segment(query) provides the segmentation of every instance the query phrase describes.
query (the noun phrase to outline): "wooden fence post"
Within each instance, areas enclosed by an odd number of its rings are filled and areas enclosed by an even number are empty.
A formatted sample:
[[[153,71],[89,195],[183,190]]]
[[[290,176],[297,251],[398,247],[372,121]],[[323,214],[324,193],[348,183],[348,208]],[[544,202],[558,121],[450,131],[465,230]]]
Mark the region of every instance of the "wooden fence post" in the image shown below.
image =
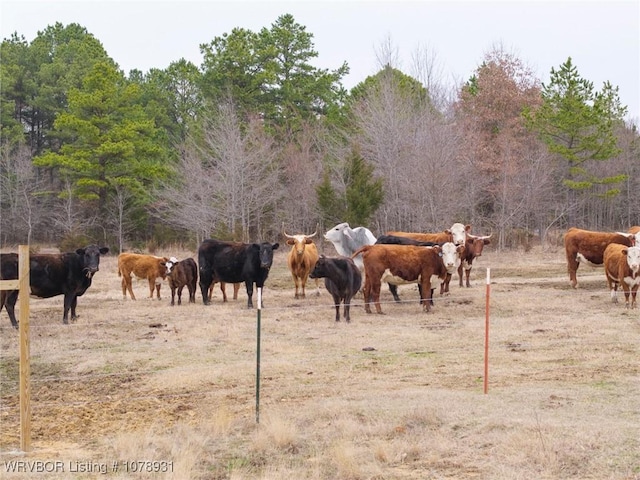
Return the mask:
[[[19,321],[19,334],[20,342],[19,346],[20,366],[19,384],[20,396],[21,451],[25,452],[30,451],[31,445],[31,415],[30,392],[30,347],[29,324],[29,306],[30,288],[29,249],[28,245],[19,245],[19,306],[20,310]]]

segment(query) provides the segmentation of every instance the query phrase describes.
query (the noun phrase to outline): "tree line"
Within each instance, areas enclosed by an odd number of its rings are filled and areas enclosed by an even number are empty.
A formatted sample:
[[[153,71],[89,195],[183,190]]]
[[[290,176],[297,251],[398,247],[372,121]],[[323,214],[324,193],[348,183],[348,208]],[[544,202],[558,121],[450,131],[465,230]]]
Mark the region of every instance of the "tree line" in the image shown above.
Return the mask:
[[[548,84],[543,84],[520,59],[498,46],[487,52],[472,77],[457,86],[444,84],[434,52],[417,50],[410,74],[399,69],[390,42],[377,51],[379,70],[347,92],[341,81],[350,70],[346,62],[333,70],[316,68],[313,35],[286,13],[258,32],[238,27],[200,46],[201,66],[180,58],[165,69],[123,72],[93,35],[78,24],[48,26],[30,42],[16,32],[2,41],[0,52],[0,234],[2,244],[45,242],[72,249],[85,242],[107,244],[116,250],[154,247],[174,243],[193,246],[208,237],[249,241],[278,237],[281,231],[310,233],[344,221],[367,226],[379,235],[389,230],[439,231],[455,222],[471,223],[477,233],[493,232],[499,247],[507,247],[572,226],[595,229],[622,229],[639,222],[640,204],[635,197],[640,181],[638,126],[624,120],[627,108],[619,101],[618,88],[606,82],[600,90],[580,75],[571,58],[552,70]]]

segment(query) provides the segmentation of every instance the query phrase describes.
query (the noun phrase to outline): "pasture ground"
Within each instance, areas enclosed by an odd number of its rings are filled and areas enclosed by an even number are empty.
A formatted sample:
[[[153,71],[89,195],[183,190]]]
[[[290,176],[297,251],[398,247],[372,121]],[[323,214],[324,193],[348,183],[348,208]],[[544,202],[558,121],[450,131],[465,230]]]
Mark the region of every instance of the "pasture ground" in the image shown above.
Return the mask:
[[[319,298],[311,281],[306,299],[295,300],[284,251],[277,252],[264,295],[261,337],[260,423],[256,425],[256,310],[247,310],[244,286],[237,300],[223,304],[217,286],[212,305],[204,307],[198,290],[196,305],[169,306],[170,290],[163,284],[161,301],[146,299],[146,282],[133,282],[138,301],[123,299],[114,256],[104,257],[92,286],[78,302],[79,319],[76,324],[62,325],[62,297],[31,300],[32,412],[32,452],[19,453],[18,336],[4,311],[0,316],[0,477],[51,479],[124,478],[328,480],[343,479],[640,479],[640,311],[611,304],[603,270],[580,266],[577,291],[570,288],[562,250],[485,253],[473,268],[471,289],[460,288],[454,276],[449,297],[437,297],[432,314],[420,311],[415,284],[399,289],[404,302],[397,305],[383,288],[384,315],[365,314],[360,296],[352,310],[352,324],[336,323],[331,298],[322,285]],[[486,267],[492,267],[489,392],[483,395],[483,374]],[[10,469],[52,466],[59,465],[50,473],[16,473]],[[145,470],[168,469],[164,474]]]

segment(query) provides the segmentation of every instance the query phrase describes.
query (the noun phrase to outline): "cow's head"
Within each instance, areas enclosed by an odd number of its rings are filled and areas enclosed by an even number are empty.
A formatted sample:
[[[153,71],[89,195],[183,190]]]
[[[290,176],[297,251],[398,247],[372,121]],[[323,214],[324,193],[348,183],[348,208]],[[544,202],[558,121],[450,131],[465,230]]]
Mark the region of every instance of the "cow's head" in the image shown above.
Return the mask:
[[[179,264],[179,260],[175,257],[171,257],[165,262],[166,274],[168,276],[169,276],[173,270],[173,269],[178,262]]]
[[[465,245],[466,239],[467,234],[471,232],[471,226],[466,224],[466,226],[461,223],[454,223],[451,228],[444,232],[450,233],[452,237],[452,241],[456,246],[461,245]]]
[[[491,235],[485,236],[478,236],[472,235],[467,233],[466,247],[470,252],[474,258],[482,255],[483,249],[484,246],[490,244],[490,239]]]
[[[622,250],[622,254],[626,256],[627,263],[629,267],[633,274],[634,279],[640,271],[640,247],[635,246],[633,247],[628,247]]]
[[[329,230],[324,234],[324,238],[329,241],[335,244],[343,242],[343,238],[345,230],[350,230],[350,227],[348,223],[344,222],[335,226]]]
[[[99,269],[100,255],[108,253],[109,249],[108,247],[99,247],[95,245],[89,245],[89,246],[82,248],[76,250],[76,254],[81,257],[82,266],[86,276],[90,279]]]
[[[309,273],[310,278],[321,278],[326,277],[328,273],[327,266],[327,259],[324,255],[320,255],[315,265],[313,270]]]
[[[317,227],[316,230],[313,234],[309,235],[300,234],[294,235],[290,235],[286,233],[283,228],[283,234],[287,239],[286,244],[292,246],[292,251],[295,251],[298,256],[302,256],[304,253],[306,245],[313,243],[312,237],[314,237],[317,233]]]
[[[440,254],[447,273],[454,273],[460,264],[461,256],[464,251],[464,245],[457,246],[451,242],[446,242],[440,247]]]
[[[259,244],[254,244],[254,246],[258,248],[260,265],[261,268],[268,270],[271,268],[273,260],[273,251],[279,248],[279,243],[272,244],[267,242],[263,242]]]

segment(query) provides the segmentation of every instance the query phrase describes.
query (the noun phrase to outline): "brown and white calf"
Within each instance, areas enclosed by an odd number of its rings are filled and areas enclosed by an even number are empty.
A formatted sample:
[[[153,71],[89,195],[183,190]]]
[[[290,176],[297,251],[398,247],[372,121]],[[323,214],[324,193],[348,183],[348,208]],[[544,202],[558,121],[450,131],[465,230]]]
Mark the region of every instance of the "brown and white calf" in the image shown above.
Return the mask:
[[[175,305],[175,295],[177,290],[178,298],[178,305],[181,305],[181,297],[183,289],[186,285],[189,293],[189,303],[195,303],[195,295],[198,276],[198,268],[194,259],[190,258],[178,261],[174,256],[166,262],[167,276],[168,283],[171,290],[171,305]]]
[[[617,303],[617,293],[618,285],[621,285],[625,296],[625,307],[636,308],[636,297],[638,289],[640,285],[640,246],[629,247],[618,244],[611,244],[606,247],[604,254],[604,259],[605,271],[609,288],[611,292],[611,298],[613,303]],[[631,294],[631,303],[628,301]]]
[[[484,246],[490,244],[490,239],[491,235],[485,236],[478,236],[467,234],[464,253],[462,254],[460,266],[458,268],[459,282],[459,286],[463,287],[463,269],[465,273],[465,286],[470,288],[470,273],[472,268],[472,264],[474,259],[481,256],[483,251]]]
[[[310,273],[314,268],[319,257],[316,245],[311,238],[317,234],[317,230],[311,235],[298,234],[294,235],[289,235],[283,229],[283,234],[287,239],[286,244],[292,246],[287,258],[288,267],[292,276],[295,286],[295,290],[294,299],[305,298],[305,291],[306,283]],[[320,294],[318,278],[315,279],[316,289],[316,295]]]
[[[570,281],[573,288],[577,288],[577,278],[576,274],[580,263],[586,263],[592,266],[603,266],[603,260],[604,252],[608,245],[614,243],[633,247],[637,240],[640,240],[640,233],[636,234],[621,232],[604,232],[584,230],[572,227],[565,233],[564,240],[565,250]]]
[[[123,277],[121,282],[123,295],[126,299],[127,290],[132,300],[136,299],[132,289],[132,274],[141,279],[145,279],[148,281],[150,293],[149,298],[153,298],[154,290],[157,292],[157,297],[160,301],[160,290],[162,281],[166,278],[167,272],[166,263],[170,258],[150,255],[131,253],[121,253],[118,257],[118,276]]]
[[[448,274],[452,274],[457,267],[464,246],[456,246],[450,241],[441,246],[427,247],[400,245],[376,244],[360,248],[354,255],[362,254],[365,271],[364,295],[365,301],[365,312],[371,313],[370,303],[374,302],[377,313],[382,314],[380,303],[380,289],[382,281],[396,284],[418,283],[420,292],[420,301],[425,311],[429,312],[433,297],[432,282],[445,279]]]

